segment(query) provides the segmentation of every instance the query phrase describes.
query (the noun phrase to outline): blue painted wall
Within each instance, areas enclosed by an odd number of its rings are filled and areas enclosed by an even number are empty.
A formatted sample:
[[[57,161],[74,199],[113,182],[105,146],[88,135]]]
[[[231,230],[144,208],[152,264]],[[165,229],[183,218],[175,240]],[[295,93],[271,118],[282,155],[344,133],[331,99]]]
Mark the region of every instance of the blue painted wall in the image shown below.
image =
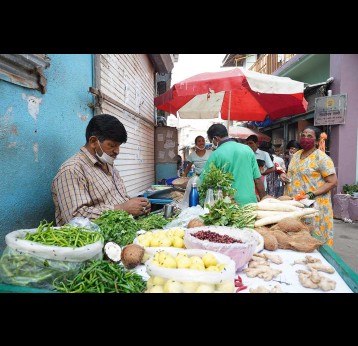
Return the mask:
[[[50,54],[50,65],[44,72],[47,79],[47,94],[42,94],[38,91],[26,88],[0,80],[0,183],[0,253],[5,249],[5,235],[12,231],[23,228],[36,228],[43,219],[54,221],[54,208],[51,193],[51,183],[60,165],[68,158],[78,151],[81,146],[85,144],[85,129],[89,120],[93,115],[93,110],[87,106],[95,100],[87,90],[93,85],[93,57],[89,54]],[[36,106],[39,101],[38,114]]]

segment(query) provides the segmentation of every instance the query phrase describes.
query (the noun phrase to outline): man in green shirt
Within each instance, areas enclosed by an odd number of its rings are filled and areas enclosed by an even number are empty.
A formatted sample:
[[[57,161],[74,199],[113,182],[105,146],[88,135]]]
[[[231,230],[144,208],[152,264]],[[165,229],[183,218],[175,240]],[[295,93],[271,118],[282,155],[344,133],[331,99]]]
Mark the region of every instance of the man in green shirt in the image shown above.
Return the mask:
[[[207,131],[208,138],[211,144],[212,143],[215,150],[208,159],[203,169],[203,173],[200,177],[200,180],[203,181],[205,174],[210,168],[211,163],[225,172],[232,172],[234,179],[232,187],[236,189],[235,200],[241,205],[257,202],[255,191],[255,186],[261,200],[265,195],[264,185],[261,179],[261,174],[259,170],[255,155],[249,146],[237,142],[233,139],[229,138],[227,130],[225,126],[221,124],[212,124]]]

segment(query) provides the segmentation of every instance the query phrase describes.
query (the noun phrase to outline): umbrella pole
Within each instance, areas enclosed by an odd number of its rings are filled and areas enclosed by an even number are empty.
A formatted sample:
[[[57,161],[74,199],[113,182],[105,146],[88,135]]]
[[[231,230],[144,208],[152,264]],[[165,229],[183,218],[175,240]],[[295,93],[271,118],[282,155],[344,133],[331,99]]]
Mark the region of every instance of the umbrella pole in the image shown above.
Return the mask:
[[[231,91],[229,91],[229,98],[228,113],[227,128],[228,134],[229,132],[230,123],[230,119],[231,103]]]

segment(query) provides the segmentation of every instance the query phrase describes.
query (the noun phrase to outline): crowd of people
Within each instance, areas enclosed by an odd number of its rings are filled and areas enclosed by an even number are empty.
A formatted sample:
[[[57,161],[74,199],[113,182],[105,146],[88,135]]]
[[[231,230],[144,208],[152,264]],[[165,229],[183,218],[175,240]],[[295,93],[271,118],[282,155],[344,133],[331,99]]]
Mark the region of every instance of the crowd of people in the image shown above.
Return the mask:
[[[307,126],[300,135],[299,142],[292,140],[287,143],[286,152],[283,156],[269,144],[260,147],[257,135],[248,136],[245,145],[229,137],[227,129],[223,124],[212,124],[207,131],[207,137],[212,145],[212,150],[206,150],[204,136],[196,136],[194,151],[189,155],[183,175],[187,176],[190,170],[195,166],[195,173],[202,181],[211,164],[233,174],[233,187],[236,191],[234,198],[241,205],[259,201],[266,195],[278,197],[284,194],[293,197],[304,191],[308,197],[315,200],[315,207],[320,211],[313,221],[315,233],[331,247],[333,243],[333,213],[331,199],[331,191],[337,184],[337,177],[332,159],[323,151],[319,149],[320,131],[317,127]],[[52,195],[55,208],[55,219],[58,226],[64,225],[75,217],[85,217],[89,219],[96,219],[106,210],[123,210],[135,216],[150,214],[151,204],[147,198],[143,197],[130,198],[119,172],[113,164],[120,151],[120,146],[127,141],[127,131],[121,122],[115,117],[109,114],[103,114],[92,117],[87,126],[85,136],[86,142],[77,153],[62,164],[52,182]],[[178,154],[178,171],[182,163],[181,158]]]

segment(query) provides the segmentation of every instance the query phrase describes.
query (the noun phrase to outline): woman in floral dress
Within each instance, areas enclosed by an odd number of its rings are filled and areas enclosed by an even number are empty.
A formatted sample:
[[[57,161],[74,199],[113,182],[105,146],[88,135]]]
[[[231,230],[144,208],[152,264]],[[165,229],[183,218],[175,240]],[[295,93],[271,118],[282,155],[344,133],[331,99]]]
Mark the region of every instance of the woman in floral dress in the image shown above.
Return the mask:
[[[315,200],[314,206],[318,211],[318,215],[313,219],[314,233],[329,246],[333,246],[333,212],[331,198],[331,190],[337,186],[337,177],[332,159],[325,153],[317,148],[319,142],[321,131],[319,128],[312,126],[307,126],[300,135],[299,143],[302,148],[293,155],[288,168],[287,177],[292,181],[285,185],[285,194],[293,197],[301,192],[305,192],[308,197]]]

